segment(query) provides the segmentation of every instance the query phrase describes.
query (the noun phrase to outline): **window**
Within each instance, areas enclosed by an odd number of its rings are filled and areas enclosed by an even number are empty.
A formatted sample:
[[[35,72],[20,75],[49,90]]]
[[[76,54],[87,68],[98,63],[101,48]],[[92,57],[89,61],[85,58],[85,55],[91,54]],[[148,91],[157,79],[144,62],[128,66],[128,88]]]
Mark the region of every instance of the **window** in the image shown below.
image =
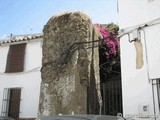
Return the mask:
[[[23,72],[24,66],[24,57],[26,45],[26,43],[23,44],[11,45],[10,46],[7,59],[6,70],[5,72],[8,73],[19,72]]]
[[[21,93],[21,88],[5,88],[3,92],[3,99],[1,112],[1,116],[7,116],[11,117],[15,119],[19,118],[20,107]]]

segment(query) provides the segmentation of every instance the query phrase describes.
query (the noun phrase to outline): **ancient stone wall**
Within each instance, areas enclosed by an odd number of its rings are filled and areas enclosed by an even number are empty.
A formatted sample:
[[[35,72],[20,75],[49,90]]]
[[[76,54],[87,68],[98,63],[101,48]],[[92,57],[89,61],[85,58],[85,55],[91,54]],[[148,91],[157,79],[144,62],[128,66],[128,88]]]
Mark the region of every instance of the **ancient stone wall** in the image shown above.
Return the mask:
[[[82,13],[78,12],[65,13],[57,16],[53,16],[48,22],[45,26],[43,31],[44,33],[44,39],[42,51],[43,55],[42,62],[41,77],[42,77],[40,98],[39,107],[39,116],[44,116],[62,114],[70,114],[73,112],[76,114],[99,113],[100,111],[102,101],[101,100],[100,90],[99,67],[98,42],[92,42],[97,39],[98,39],[99,35],[96,29],[95,29],[88,16]]]

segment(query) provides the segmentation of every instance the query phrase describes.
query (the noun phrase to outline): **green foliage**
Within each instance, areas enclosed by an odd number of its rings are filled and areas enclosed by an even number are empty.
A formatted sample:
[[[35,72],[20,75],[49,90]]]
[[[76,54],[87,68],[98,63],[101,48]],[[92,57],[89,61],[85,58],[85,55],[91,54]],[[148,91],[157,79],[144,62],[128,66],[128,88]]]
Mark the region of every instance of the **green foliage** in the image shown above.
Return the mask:
[[[118,35],[119,27],[119,26],[113,23],[110,23],[109,25],[108,23],[106,27],[111,34],[113,31],[114,31],[116,35]]]

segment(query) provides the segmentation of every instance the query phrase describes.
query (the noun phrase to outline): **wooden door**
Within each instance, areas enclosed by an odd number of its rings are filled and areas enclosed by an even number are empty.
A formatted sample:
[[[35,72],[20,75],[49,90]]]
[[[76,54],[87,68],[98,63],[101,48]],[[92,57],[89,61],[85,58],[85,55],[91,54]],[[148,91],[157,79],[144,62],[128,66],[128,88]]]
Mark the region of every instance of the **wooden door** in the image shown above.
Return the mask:
[[[8,116],[16,119],[19,118],[20,106],[20,101],[21,93],[21,89],[10,89],[10,94],[9,105]]]

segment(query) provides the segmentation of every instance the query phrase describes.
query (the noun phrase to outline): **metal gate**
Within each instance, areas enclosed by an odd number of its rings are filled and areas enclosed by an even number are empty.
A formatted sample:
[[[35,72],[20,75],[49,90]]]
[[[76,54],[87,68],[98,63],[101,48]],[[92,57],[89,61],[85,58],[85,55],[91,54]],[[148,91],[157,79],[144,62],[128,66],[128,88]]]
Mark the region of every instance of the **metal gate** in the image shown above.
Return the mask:
[[[113,78],[109,79],[102,83],[103,104],[103,114],[108,115],[117,115],[117,113],[122,113],[122,93],[121,80],[120,76],[113,76]]]
[[[21,93],[21,88],[5,88],[3,94],[2,108],[1,112],[1,116],[8,116],[16,119],[19,118],[20,101]]]

